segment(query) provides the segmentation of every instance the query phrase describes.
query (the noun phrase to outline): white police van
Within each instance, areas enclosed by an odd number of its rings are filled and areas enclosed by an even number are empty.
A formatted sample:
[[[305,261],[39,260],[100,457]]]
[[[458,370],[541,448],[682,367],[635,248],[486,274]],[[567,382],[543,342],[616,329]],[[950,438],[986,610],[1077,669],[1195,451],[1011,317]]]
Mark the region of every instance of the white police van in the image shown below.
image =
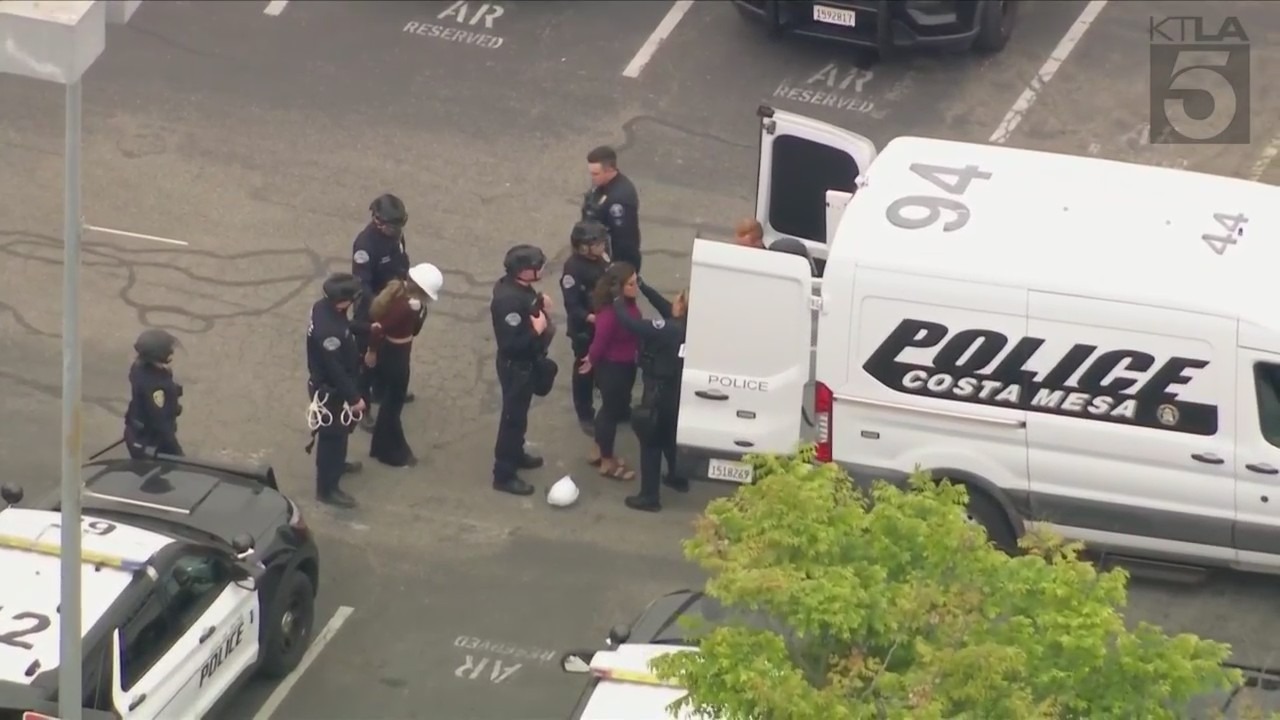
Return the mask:
[[[802,395],[812,386],[820,459],[841,463],[857,479],[900,479],[917,466],[970,486],[972,514],[1000,545],[1010,546],[1030,522],[1046,522],[1062,534],[1115,554],[1176,564],[1280,571],[1280,460],[1280,331],[1271,284],[1280,259],[1280,188],[1242,180],[1163,168],[985,145],[902,136],[880,150],[862,136],[810,119],[762,107],[758,215],[769,239],[798,236],[826,267],[817,281],[802,258],[695,240],[678,440],[682,475],[749,483],[745,452],[789,452],[800,438]]]
[[[319,555],[296,505],[278,492],[271,469],[248,469],[163,455],[153,460],[104,461],[86,466],[82,526],[81,601],[83,718],[141,720],[205,717],[251,675],[282,676],[297,666],[311,639]],[[0,715],[31,712],[55,715],[59,698],[61,520],[56,499],[21,508],[22,489],[6,484],[2,494],[9,506],[0,512]]]

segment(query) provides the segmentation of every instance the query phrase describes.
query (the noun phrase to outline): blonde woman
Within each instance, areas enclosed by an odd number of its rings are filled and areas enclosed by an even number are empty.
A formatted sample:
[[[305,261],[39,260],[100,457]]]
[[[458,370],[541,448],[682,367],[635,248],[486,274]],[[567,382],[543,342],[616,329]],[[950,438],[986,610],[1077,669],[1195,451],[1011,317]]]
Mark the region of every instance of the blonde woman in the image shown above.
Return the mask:
[[[385,389],[385,397],[379,408],[370,447],[370,456],[384,464],[395,467],[413,467],[417,460],[405,437],[401,417],[408,389],[412,343],[423,327],[430,304],[438,299],[443,283],[442,273],[434,264],[424,263],[408,269],[408,280],[392,280],[372,301],[370,315],[375,324],[372,329],[365,363],[377,373],[379,381]]]

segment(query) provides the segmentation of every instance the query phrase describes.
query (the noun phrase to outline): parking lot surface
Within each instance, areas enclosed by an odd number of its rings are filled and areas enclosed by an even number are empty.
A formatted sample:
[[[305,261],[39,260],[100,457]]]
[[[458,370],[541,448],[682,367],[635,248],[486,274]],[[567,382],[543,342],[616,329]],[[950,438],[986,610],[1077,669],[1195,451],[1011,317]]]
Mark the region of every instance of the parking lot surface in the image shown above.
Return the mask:
[[[756,166],[756,107],[763,102],[837,123],[882,143],[905,133],[986,142],[1031,87],[1036,92],[1000,143],[1280,180],[1266,155],[1276,136],[1276,17],[1259,3],[1215,2],[1213,13],[1238,15],[1254,40],[1253,140],[1242,146],[1149,146],[1139,141],[1147,114],[1147,16],[1183,12],[1189,3],[1109,3],[1064,55],[1060,46],[1088,6],[1082,2],[1028,3],[1012,45],[992,59],[957,55],[909,57],[873,63],[842,47],[767,38],[724,3],[694,3],[634,78],[622,75],[672,6],[669,2],[161,2],[146,3],[128,26],[110,29],[106,52],[85,79],[84,203],[88,224],[182,240],[187,246],[87,232],[82,291],[86,452],[119,438],[133,337],[146,326],[170,328],[183,339],[176,370],[186,389],[180,433],[190,454],[274,463],[285,489],[304,505],[322,548],[322,590],[315,631],[337,617],[311,665],[281,685],[254,683],[225,714],[228,718],[564,719],[582,684],[554,666],[557,650],[598,644],[609,626],[632,618],[655,594],[698,583],[698,572],[680,560],[679,542],[702,507],[726,488],[705,487],[668,499],[661,515],[628,512],[620,503],[630,486],[596,477],[582,459],[587,448],[562,387],[534,405],[529,437],[548,464],[528,477],[540,487],[571,473],[584,491],[579,506],[566,511],[492,492],[488,486],[497,398],[486,304],[506,247],[532,241],[548,250],[556,277],[585,183],[584,155],[594,144],[612,143],[642,194],[646,280],[667,292],[684,288],[693,234],[721,237],[737,217],[751,212]],[[445,270],[444,295],[417,344],[406,425],[422,464],[410,471],[370,467],[343,483],[362,506],[337,513],[312,504],[302,345],[307,310],[327,272],[348,268],[350,245],[375,195],[393,191],[409,204],[409,254]],[[0,440],[8,471],[33,490],[53,486],[58,472],[62,96],[58,87],[0,76],[0,243],[7,280],[0,290],[0,389],[11,417]],[[1276,587],[1270,580],[1224,576],[1197,588],[1135,582],[1130,616],[1233,642],[1241,663],[1277,664]],[[356,433],[352,455],[364,456],[368,435]],[[634,459],[634,441],[622,433],[622,453]],[[565,368],[568,348],[554,348]]]

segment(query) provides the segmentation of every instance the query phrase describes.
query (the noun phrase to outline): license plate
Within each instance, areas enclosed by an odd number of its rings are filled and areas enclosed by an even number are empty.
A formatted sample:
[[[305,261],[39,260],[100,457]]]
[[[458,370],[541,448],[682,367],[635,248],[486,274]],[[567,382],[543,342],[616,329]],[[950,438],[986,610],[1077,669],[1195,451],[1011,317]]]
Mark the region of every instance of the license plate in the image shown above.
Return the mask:
[[[747,463],[713,459],[709,460],[708,475],[709,479],[724,480],[742,483],[751,483],[753,478],[753,467]]]
[[[855,25],[855,12],[851,10],[814,4],[813,9],[813,19],[817,22],[852,27]]]

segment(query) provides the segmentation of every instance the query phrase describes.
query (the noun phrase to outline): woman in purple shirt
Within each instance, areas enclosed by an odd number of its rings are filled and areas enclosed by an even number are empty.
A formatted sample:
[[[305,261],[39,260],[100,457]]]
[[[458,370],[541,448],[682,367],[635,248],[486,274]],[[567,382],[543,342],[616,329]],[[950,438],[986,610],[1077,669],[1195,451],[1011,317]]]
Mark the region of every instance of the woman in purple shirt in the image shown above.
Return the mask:
[[[618,321],[615,315],[614,300],[621,297],[627,312],[638,318],[642,316],[635,300],[638,294],[638,280],[634,266],[624,262],[612,263],[593,291],[592,303],[595,310],[595,332],[586,360],[578,372],[594,372],[595,381],[600,390],[602,406],[595,418],[594,431],[595,447],[589,459],[590,464],[597,466],[604,477],[620,480],[633,480],[636,474],[615,456],[614,447],[618,424],[625,420],[630,406],[632,389],[636,378],[636,368],[639,343],[635,335]]]

